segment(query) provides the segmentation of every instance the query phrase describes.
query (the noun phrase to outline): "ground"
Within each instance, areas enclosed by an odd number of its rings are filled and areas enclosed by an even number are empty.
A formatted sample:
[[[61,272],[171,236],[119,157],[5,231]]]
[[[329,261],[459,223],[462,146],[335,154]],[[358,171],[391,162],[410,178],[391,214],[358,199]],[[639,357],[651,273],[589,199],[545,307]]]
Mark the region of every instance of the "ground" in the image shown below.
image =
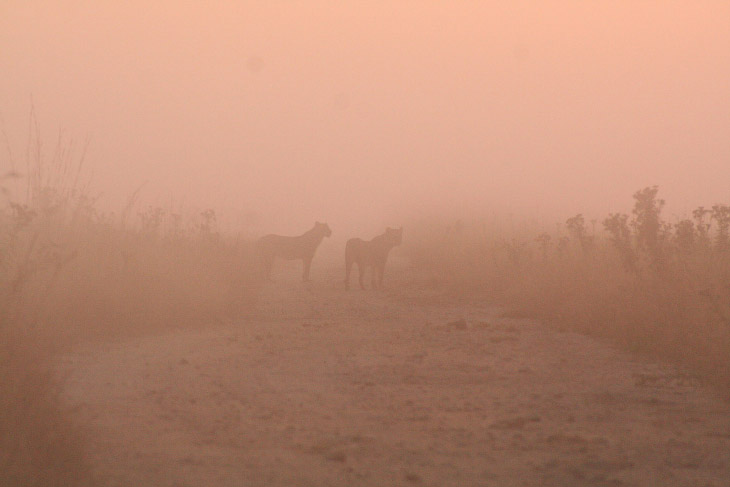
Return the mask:
[[[730,406],[717,393],[677,369],[616,350],[606,344],[572,333],[558,332],[531,320],[502,318],[497,308],[459,304],[406,280],[388,282],[386,291],[344,291],[338,271],[312,270],[313,283],[298,282],[298,269],[286,268],[263,291],[259,308],[251,318],[221,320],[197,329],[111,342],[83,344],[62,360],[67,379],[64,399],[88,433],[93,468],[102,485],[115,486],[471,486],[730,486]]]

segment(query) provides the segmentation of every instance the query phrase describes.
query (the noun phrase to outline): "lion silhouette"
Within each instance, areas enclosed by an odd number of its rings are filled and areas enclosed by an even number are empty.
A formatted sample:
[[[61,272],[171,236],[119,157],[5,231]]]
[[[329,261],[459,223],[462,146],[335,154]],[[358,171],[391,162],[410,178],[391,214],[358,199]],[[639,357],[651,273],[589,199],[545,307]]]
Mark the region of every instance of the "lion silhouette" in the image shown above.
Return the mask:
[[[365,290],[364,281],[364,274],[365,268],[371,268],[372,288],[375,289],[382,288],[383,282],[384,270],[388,255],[392,248],[402,243],[402,227],[395,229],[388,227],[384,233],[375,237],[369,241],[365,241],[359,238],[353,238],[347,241],[345,249],[346,276],[345,283],[345,290],[349,289],[349,285],[350,275],[353,263],[357,263],[359,272],[359,283],[361,288]]]
[[[272,234],[261,237],[256,244],[256,250],[260,260],[265,278],[269,280],[274,261],[277,257],[286,260],[296,260],[301,259],[303,263],[303,281],[309,281],[311,263],[315,253],[323,238],[331,236],[331,230],[327,223],[315,222],[314,227],[300,236],[283,236]]]

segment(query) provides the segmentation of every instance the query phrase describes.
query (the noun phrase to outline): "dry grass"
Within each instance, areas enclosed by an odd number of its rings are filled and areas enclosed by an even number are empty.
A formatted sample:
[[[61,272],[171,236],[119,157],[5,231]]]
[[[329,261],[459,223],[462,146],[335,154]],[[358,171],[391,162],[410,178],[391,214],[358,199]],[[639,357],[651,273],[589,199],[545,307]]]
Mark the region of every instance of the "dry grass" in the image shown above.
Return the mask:
[[[698,208],[694,219],[670,224],[661,219],[662,201],[656,199],[656,187],[636,192],[634,214],[617,219],[626,223],[618,232],[609,232],[617,218],[612,215],[604,221],[605,233],[600,231],[601,222],[595,222],[595,233],[578,214],[554,233],[543,233],[535,229],[510,232],[481,223],[418,224],[408,249],[414,265],[430,275],[430,279],[444,291],[460,298],[473,297],[504,306],[508,313],[541,319],[556,326],[606,338],[627,349],[660,357],[686,366],[707,380],[726,388],[730,383],[730,256],[723,233],[723,205],[710,214]]]
[[[6,195],[0,206],[0,485],[47,486],[93,485],[94,481],[84,458],[84,439],[62,404],[59,394],[62,383],[56,372],[56,357],[81,340],[118,337],[214,323],[222,315],[240,315],[251,310],[259,288],[252,270],[251,246],[217,233],[214,212],[209,210],[188,220],[159,208],[136,211],[133,197],[123,212],[101,214],[86,188],[79,185],[80,162],[74,166],[69,160],[73,152],[66,147],[56,148],[53,159],[47,162],[33,134],[27,155],[28,178],[20,178],[12,172],[0,183],[0,187],[25,186],[26,202],[19,204]]]
[[[0,441],[0,484],[10,486],[60,486],[91,485],[93,481],[85,459],[84,442],[79,429],[69,419],[60,404],[60,384],[53,372],[53,359],[55,347],[51,339],[10,326],[7,321],[2,320],[0,331]]]

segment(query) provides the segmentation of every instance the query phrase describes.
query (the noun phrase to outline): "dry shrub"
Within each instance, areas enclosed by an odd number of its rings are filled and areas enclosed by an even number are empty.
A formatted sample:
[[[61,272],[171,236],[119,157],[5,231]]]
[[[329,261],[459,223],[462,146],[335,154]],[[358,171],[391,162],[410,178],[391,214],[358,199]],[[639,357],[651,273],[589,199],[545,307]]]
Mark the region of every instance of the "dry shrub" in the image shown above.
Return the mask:
[[[81,164],[71,164],[72,151],[67,147],[57,147],[52,160],[45,161],[36,132],[32,132],[27,152],[29,176],[22,180],[27,200],[21,204],[6,196],[0,208],[0,485],[85,485],[93,482],[84,458],[84,442],[58,395],[63,384],[56,371],[56,358],[81,340],[127,336],[216,323],[223,316],[239,316],[251,311],[258,295],[258,282],[253,271],[252,246],[217,232],[214,210],[208,210],[187,221],[178,214],[159,208],[136,211],[133,197],[127,207],[119,213],[100,213],[87,188],[78,185]],[[10,185],[7,179],[19,179],[13,171],[0,182],[0,189]]]
[[[58,396],[59,384],[54,375],[54,357],[81,340],[128,336],[217,323],[222,316],[240,316],[252,310],[257,296],[258,283],[253,276],[250,244],[228,242],[218,234],[194,232],[169,237],[154,235],[91,213],[83,218],[59,208],[49,213],[40,208],[32,219],[7,212],[0,217],[2,272],[0,276],[0,342],[0,467],[0,485],[77,485],[86,482],[80,438],[66,417]]]
[[[542,319],[556,326],[606,338],[630,350],[654,355],[687,366],[708,380],[726,387],[730,382],[730,257],[726,235],[730,212],[722,205],[715,205],[712,210],[697,209],[693,219],[672,225],[661,219],[662,200],[657,199],[657,187],[650,187],[636,192],[633,216],[612,214],[602,222],[606,233],[588,227],[582,215],[572,217],[554,233],[541,231],[537,227],[512,231],[478,222],[458,226],[433,223],[417,225],[416,237],[410,240],[409,254],[416,268],[438,280],[444,292],[463,298],[473,297],[503,306],[510,314]]]

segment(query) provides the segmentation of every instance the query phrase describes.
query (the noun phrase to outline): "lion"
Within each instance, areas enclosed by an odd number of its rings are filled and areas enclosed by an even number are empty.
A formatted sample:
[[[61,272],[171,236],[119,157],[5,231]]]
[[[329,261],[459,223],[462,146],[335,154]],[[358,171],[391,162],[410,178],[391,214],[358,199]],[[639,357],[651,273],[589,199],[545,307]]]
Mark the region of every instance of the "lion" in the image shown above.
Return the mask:
[[[395,229],[388,227],[385,232],[369,241],[365,241],[359,238],[353,238],[347,241],[345,251],[346,274],[345,285],[345,289],[348,290],[351,270],[353,263],[357,263],[359,272],[359,282],[361,289],[365,289],[363,280],[365,268],[371,268],[372,288],[377,289],[383,287],[383,280],[384,270],[388,255],[392,248],[402,243],[402,227]]]
[[[309,275],[312,259],[317,249],[324,237],[330,237],[332,233],[327,223],[315,222],[314,227],[300,236],[283,236],[271,234],[261,237],[256,244],[256,250],[262,265],[264,276],[269,280],[274,261],[278,257],[287,260],[294,260],[301,259],[303,263],[303,282],[310,281]]]

